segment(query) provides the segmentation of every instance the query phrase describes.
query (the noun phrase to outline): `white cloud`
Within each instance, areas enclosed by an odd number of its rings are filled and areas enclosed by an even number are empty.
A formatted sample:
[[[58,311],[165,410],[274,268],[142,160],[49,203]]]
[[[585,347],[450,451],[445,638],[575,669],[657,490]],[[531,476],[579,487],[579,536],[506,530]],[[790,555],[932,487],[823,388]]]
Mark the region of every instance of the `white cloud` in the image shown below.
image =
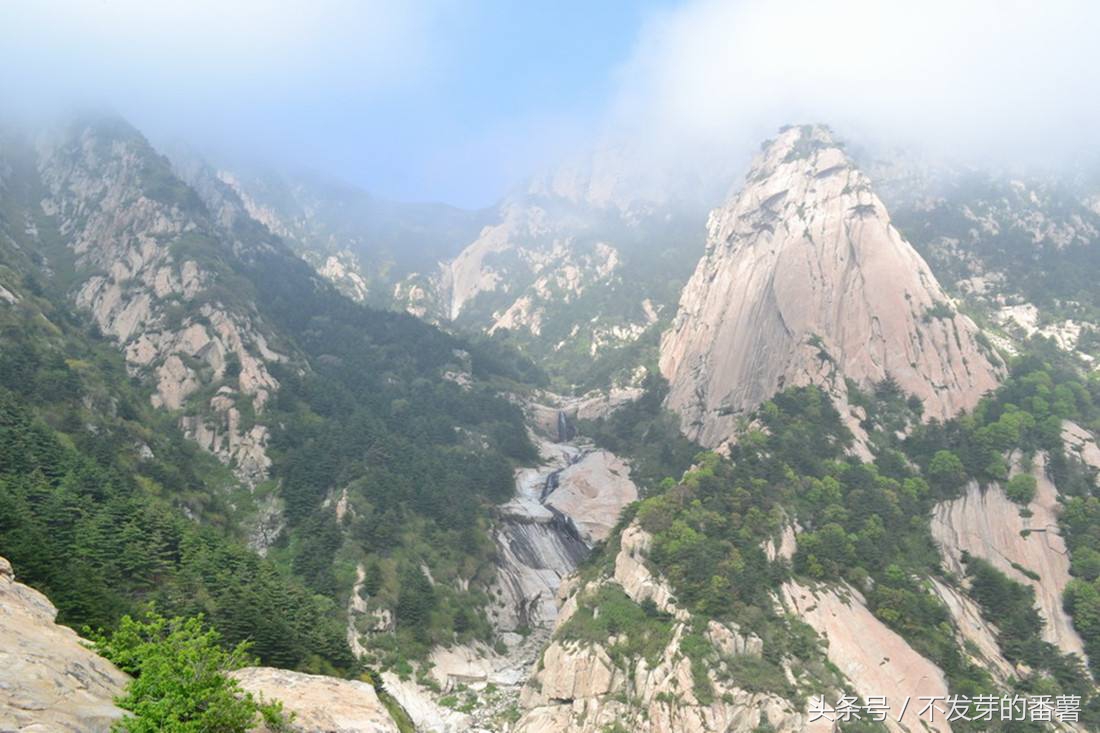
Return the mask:
[[[305,105],[320,87],[361,95],[409,83],[430,64],[435,7],[429,2],[374,0],[319,0],[283,2],[256,0],[41,0],[26,2],[0,0],[5,5],[0,26],[0,89],[9,103],[20,103],[33,112],[49,105],[91,102],[112,105],[127,114],[155,118],[158,106],[167,114],[188,118],[188,102],[201,115],[210,110],[232,114],[235,108],[291,107],[297,98]]]
[[[1083,0],[1016,1],[1012,0],[929,0],[905,3],[888,0],[797,0],[738,2],[703,0],[653,16],[642,34],[630,62],[621,71],[621,89],[613,108],[611,129],[628,130],[659,150],[679,156],[701,149],[745,150],[788,122],[824,121],[864,141],[932,147],[954,156],[1033,162],[1074,155],[1075,150],[1095,148],[1100,120],[1100,49],[1100,4]]]

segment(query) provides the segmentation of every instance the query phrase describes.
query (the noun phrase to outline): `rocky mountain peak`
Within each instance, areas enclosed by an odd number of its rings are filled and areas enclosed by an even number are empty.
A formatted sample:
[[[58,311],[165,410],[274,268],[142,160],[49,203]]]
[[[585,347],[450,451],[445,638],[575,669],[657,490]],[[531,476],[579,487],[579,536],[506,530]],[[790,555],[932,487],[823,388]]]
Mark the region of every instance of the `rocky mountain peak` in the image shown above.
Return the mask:
[[[891,224],[887,209],[826,127],[807,125],[784,128],[776,139],[766,144],[752,165],[743,189],[710,214],[707,250],[683,292],[675,322],[662,341],[660,367],[670,384],[669,406],[680,413],[686,433],[710,446],[718,445],[732,435],[738,417],[786,387],[813,383],[826,387],[847,413],[847,378],[866,388],[889,378],[924,402],[924,417],[945,418],[970,407],[997,382],[997,370],[978,343],[978,330],[971,320],[957,312],[924,261]]]

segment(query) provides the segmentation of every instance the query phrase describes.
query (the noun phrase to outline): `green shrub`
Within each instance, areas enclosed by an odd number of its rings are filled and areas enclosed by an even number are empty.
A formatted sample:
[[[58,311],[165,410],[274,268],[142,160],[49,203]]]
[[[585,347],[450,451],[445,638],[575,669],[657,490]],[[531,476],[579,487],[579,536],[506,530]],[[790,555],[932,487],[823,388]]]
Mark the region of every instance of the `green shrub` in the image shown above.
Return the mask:
[[[1008,498],[1014,502],[1023,506],[1027,506],[1034,499],[1037,486],[1037,481],[1031,474],[1022,473],[1013,477],[1005,484],[1004,489]]]
[[[117,629],[109,636],[99,635],[94,638],[95,650],[133,677],[117,705],[131,713],[116,725],[114,730],[130,733],[243,733],[253,728],[259,718],[276,731],[286,726],[280,703],[257,701],[227,674],[233,670],[254,662],[248,653],[248,644],[242,643],[227,651],[221,645],[221,636],[214,629],[205,627],[201,616],[168,619],[150,610],[141,621],[127,615],[122,618]]]

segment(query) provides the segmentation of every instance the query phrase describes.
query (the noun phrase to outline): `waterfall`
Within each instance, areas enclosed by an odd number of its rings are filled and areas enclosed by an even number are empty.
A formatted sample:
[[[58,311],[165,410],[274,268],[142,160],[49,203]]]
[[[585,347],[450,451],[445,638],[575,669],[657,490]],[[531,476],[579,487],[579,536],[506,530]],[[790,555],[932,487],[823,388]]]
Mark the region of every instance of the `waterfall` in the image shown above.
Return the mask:
[[[570,443],[544,443],[541,448],[550,456],[550,464],[537,468],[522,469],[517,475],[516,494],[511,501],[499,508],[494,537],[498,549],[497,578],[491,595],[495,599],[489,615],[498,631],[506,632],[552,626],[557,614],[555,595],[562,579],[571,573],[590,550],[571,518],[544,503],[557,487],[559,474],[581,456],[580,448]],[[562,412],[558,414],[559,437],[572,427]]]
[[[557,441],[560,443],[566,443],[572,440],[575,436],[576,432],[574,427],[564,410],[559,410],[557,416]]]

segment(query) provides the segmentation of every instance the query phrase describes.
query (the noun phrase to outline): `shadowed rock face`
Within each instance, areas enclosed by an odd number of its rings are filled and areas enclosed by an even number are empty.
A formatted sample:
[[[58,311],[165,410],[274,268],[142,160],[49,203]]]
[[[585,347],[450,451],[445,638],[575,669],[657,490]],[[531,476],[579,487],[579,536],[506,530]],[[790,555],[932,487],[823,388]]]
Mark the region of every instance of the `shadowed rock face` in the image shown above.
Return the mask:
[[[782,592],[787,607],[828,641],[828,659],[838,667],[861,697],[885,696],[891,711],[886,722],[887,729],[895,733],[919,730],[951,731],[950,724],[915,705],[910,707],[902,702],[908,697],[915,701],[924,697],[945,697],[949,691],[943,671],[917,652],[900,636],[888,627],[867,608],[860,593],[846,584],[835,588],[812,589],[791,580],[783,586]]]
[[[0,731],[48,731],[89,733],[106,732],[124,713],[111,702],[122,693],[128,678],[110,663],[86,648],[73,629],[55,624],[56,608],[38,591],[15,581],[11,566],[6,559],[0,557]]]
[[[681,415],[684,432],[708,446],[717,446],[732,434],[737,418],[787,386],[820,384],[842,403],[846,398],[845,377],[867,387],[888,377],[924,401],[926,418],[945,418],[974,405],[983,393],[997,386],[997,371],[975,341],[977,327],[955,311],[921,256],[900,236],[868,181],[822,127],[804,126],[786,129],[755,161],[742,191],[710,215],[707,251],[683,292],[676,318],[661,345],[660,367],[671,386],[667,404]]]

